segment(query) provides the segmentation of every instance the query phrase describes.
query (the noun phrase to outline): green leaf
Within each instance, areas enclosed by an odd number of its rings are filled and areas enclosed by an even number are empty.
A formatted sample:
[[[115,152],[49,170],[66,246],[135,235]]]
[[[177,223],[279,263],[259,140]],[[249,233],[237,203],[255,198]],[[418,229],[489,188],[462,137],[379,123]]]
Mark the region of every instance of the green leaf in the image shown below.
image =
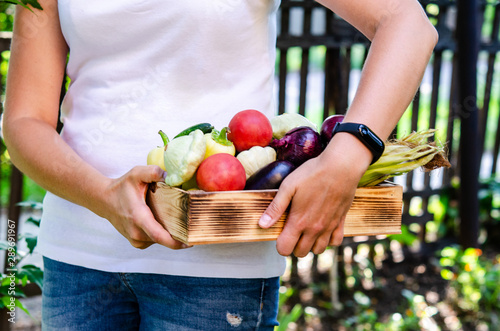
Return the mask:
[[[0,287],[0,294],[2,297],[5,296],[11,296],[12,292],[11,293],[12,289],[10,286],[10,282],[9,285],[7,285]],[[14,297],[26,297],[25,293],[20,289],[20,286],[17,286],[18,284],[18,282],[16,282],[16,287],[15,286],[14,293]]]
[[[41,210],[43,206],[43,204],[39,202],[33,201],[24,201],[16,204],[17,206],[26,207],[33,208],[31,209]]]
[[[26,223],[31,223],[37,226],[38,228],[40,225],[41,219],[39,219],[31,217],[26,220]]]
[[[284,331],[288,330],[288,325],[293,322],[297,321],[303,313],[303,309],[301,305],[300,304],[296,304],[292,309],[290,313],[282,317],[279,322],[279,326],[277,330],[280,331]]]
[[[289,298],[294,294],[294,290],[293,288],[289,288],[281,287],[279,293],[279,304],[280,306],[284,305]]]
[[[31,316],[31,315],[28,310],[24,307],[20,301],[19,301],[16,297],[15,302],[16,307],[20,308],[22,310],[29,316]]]
[[[0,284],[3,288],[3,286],[8,286],[11,282],[11,278],[6,275],[2,275],[1,283]],[[16,278],[16,283],[18,280],[16,276]]]
[[[454,278],[455,274],[451,271],[447,269],[442,269],[440,273],[441,273],[442,278],[446,280],[452,280]]]
[[[227,132],[228,128],[226,127],[225,127],[220,131],[219,131],[215,129],[212,130],[211,134],[211,138],[217,143],[224,146],[229,146],[233,145],[233,143],[227,139]]]
[[[7,296],[8,296],[9,288],[9,286],[7,285],[4,285],[0,286],[0,297]]]
[[[23,236],[29,250],[29,254],[32,254],[37,244],[37,235],[29,234],[27,234]]]
[[[401,234],[390,235],[389,238],[397,241],[403,244],[410,246],[419,238],[416,235],[409,231],[408,226],[406,225],[402,225],[401,228]]]
[[[21,279],[21,284],[23,287],[27,285],[28,283],[28,275],[24,275]]]
[[[38,267],[34,265],[28,264],[30,265],[26,265],[22,266],[18,273],[19,278],[20,277],[26,275],[28,278],[30,282],[37,284],[42,290],[43,286],[43,271]]]
[[[1,307],[4,308],[2,307],[7,307],[7,306],[10,302],[10,297],[8,296],[4,296],[0,299],[1,303]]]
[[[32,11],[31,7],[41,10],[43,10],[43,9],[39,3],[35,0],[19,0],[21,1],[15,0],[0,0],[0,2],[4,2],[22,6],[23,7]]]

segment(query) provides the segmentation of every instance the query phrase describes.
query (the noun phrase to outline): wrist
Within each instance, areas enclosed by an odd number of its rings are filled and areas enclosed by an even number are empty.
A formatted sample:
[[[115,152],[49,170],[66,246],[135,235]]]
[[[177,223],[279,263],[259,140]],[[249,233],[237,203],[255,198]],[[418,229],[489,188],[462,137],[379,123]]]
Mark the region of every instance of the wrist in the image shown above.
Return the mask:
[[[82,205],[101,217],[107,218],[107,216],[113,195],[113,181],[112,179],[101,174],[97,173],[92,180],[87,182],[86,188],[84,189],[86,198],[83,202]]]
[[[340,132],[333,136],[327,147],[321,155],[321,157],[325,158],[325,162],[333,167],[332,171],[337,171],[340,167],[346,170],[346,175],[353,180],[359,180],[372,162],[373,156],[370,150],[360,141],[354,136],[345,132]]]
[[[357,138],[372,154],[372,159],[371,164],[375,163],[381,156],[384,151],[385,145],[383,141],[367,126],[364,124],[349,122],[338,122],[334,127],[332,131],[332,136],[334,136],[338,133],[342,133],[342,132],[350,134]]]

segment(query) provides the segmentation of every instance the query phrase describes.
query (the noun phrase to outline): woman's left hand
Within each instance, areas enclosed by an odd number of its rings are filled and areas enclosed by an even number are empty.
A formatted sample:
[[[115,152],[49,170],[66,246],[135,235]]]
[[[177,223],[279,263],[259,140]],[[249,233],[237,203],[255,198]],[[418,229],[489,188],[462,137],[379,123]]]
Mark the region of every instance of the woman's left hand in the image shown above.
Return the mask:
[[[420,83],[438,37],[435,29],[430,22],[418,1],[411,0],[378,1],[362,0],[317,0],[354,26],[371,41],[370,50],[363,68],[361,78],[354,98],[350,104],[344,122],[362,123],[367,125],[383,140],[387,139],[413,98]],[[343,224],[354,197],[358,183],[370,163],[372,156],[366,147],[347,133],[338,133],[330,142],[323,153],[319,156],[306,162],[289,175],[282,183],[276,196],[259,221],[261,227],[268,228],[277,221],[290,205],[288,217],[283,230],[277,240],[278,253],[289,256],[292,252],[299,257],[303,257],[311,251],[318,254],[324,251],[329,244],[340,245],[343,237]]]
[[[290,205],[288,216],[283,229],[277,240],[277,250],[282,255],[287,256],[293,253],[298,257],[303,257],[311,251],[316,254],[320,254],[330,245],[339,246],[343,239],[343,227],[345,218],[353,200],[359,180],[369,164],[371,155],[364,146],[358,146],[359,142],[355,138],[340,134],[332,140],[331,145],[335,141],[337,148],[333,145],[329,152],[324,152],[319,156],[304,163],[288,176],[283,181],[275,197],[260,220],[259,225],[264,228],[268,228],[277,221]],[[348,146],[351,152],[341,150],[337,146]],[[356,148],[362,149],[356,158],[355,154]]]

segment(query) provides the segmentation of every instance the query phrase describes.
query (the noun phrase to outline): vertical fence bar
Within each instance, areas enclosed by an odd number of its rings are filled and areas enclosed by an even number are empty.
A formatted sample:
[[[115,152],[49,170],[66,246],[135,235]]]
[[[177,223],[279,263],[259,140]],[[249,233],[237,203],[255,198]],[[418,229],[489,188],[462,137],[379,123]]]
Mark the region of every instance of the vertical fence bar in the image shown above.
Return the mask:
[[[307,81],[309,70],[309,61],[310,47],[303,47],[302,50],[301,63],[300,72],[299,105],[298,113],[305,116],[306,111],[307,89]]]
[[[309,72],[309,63],[310,47],[306,46],[302,47],[302,51],[300,73],[300,82],[299,105],[299,114],[306,116],[307,85],[307,81]],[[311,36],[311,24],[312,8],[305,3],[304,2],[303,13],[303,22],[302,37],[307,38]]]
[[[287,75],[287,62],[288,50],[287,46],[286,46],[279,49],[280,58],[279,61],[279,77],[278,112],[279,114],[283,114],[286,110],[286,97]],[[289,8],[282,7],[280,11],[281,15],[280,32],[282,36],[289,36],[290,13]]]
[[[493,68],[495,60],[495,54],[491,53],[488,57],[488,66],[486,78],[485,88],[483,100],[483,106],[479,110],[479,115],[480,151],[480,155],[484,155],[486,139],[487,125],[488,118],[489,112],[489,105],[491,97],[491,91],[493,76]]]
[[[464,247],[477,247],[478,243],[479,223],[479,204],[478,199],[479,181],[479,144],[477,96],[477,63],[479,46],[478,9],[478,0],[457,0],[457,44],[458,66],[458,99],[460,106],[461,131],[460,138],[461,151],[459,160],[460,166],[460,226],[459,243]]]
[[[420,106],[420,87],[416,93],[411,106],[412,113],[411,114],[411,123],[410,132],[405,133],[408,134],[411,132],[419,130],[418,129],[419,110]],[[406,173],[406,191],[414,191],[413,184],[413,172]],[[404,197],[404,205],[403,203],[404,208],[403,213],[405,214],[409,214],[409,210],[411,198],[409,197]]]
[[[455,142],[453,138],[455,127],[455,121],[458,116],[457,105],[458,103],[457,98],[457,71],[458,63],[456,54],[454,54],[452,61],[452,69],[450,81],[451,81],[450,91],[449,98],[450,99],[449,106],[449,111],[447,129],[446,137],[447,147],[449,152],[450,162],[456,166],[449,169],[444,169],[442,186],[449,186],[451,182],[453,175],[459,171],[459,165],[455,158],[458,158],[457,153],[455,153],[455,149],[459,150],[460,149],[455,147]]]
[[[496,174],[497,170],[498,160],[497,162],[500,152],[500,115],[497,120],[497,124],[496,127],[497,129],[495,137],[495,141],[493,149],[493,153],[492,158],[493,156],[491,171],[492,175]]]
[[[341,61],[342,66],[341,68],[343,84],[344,88],[343,95],[343,101],[340,110],[340,114],[345,114],[349,106],[349,98],[350,80],[350,76],[352,64],[352,45],[345,48],[345,54],[342,58],[342,63]]]
[[[325,87],[323,93],[324,93],[323,104],[324,109],[323,110],[323,118],[325,119],[330,115],[330,111],[333,107],[333,101],[332,92],[333,86],[332,82],[333,68],[332,61],[333,63],[332,56],[332,50],[328,47],[325,54],[324,77],[324,85]]]
[[[282,114],[285,113],[286,107],[286,103],[287,69],[287,60],[288,50],[289,49],[285,48],[280,49],[279,72],[279,79],[278,110],[278,114]]]
[[[6,230],[12,229],[14,233],[8,235],[16,239],[16,243],[18,237],[19,223],[21,208],[18,204],[23,200],[23,175],[14,165],[10,168],[12,169],[10,179],[10,194],[8,212],[8,221],[16,225],[12,228],[7,224]],[[5,252],[4,270],[8,269],[12,265],[9,265],[9,261],[8,256],[9,252],[7,249]]]
[[[323,94],[323,118],[325,119],[331,114],[331,110],[334,104],[332,92],[333,86],[333,81],[332,79],[334,70],[332,52],[332,48],[328,47],[325,52],[324,73],[324,89]],[[332,35],[332,27],[333,13],[330,11],[326,11],[325,24],[325,35]]]
[[[481,138],[482,156],[486,148],[487,138],[486,134],[488,127],[488,115],[492,93],[494,72],[495,72],[495,65],[497,57],[497,49],[491,49],[488,54],[486,82],[485,87],[483,109],[483,116],[480,123],[482,132]],[[494,14],[492,30],[490,36],[490,45],[498,44],[498,37],[500,25],[500,6],[498,3],[495,7],[495,14]],[[492,156],[492,166],[489,172],[490,176],[494,176],[496,169],[500,139],[500,133],[497,124],[495,136],[496,136]]]

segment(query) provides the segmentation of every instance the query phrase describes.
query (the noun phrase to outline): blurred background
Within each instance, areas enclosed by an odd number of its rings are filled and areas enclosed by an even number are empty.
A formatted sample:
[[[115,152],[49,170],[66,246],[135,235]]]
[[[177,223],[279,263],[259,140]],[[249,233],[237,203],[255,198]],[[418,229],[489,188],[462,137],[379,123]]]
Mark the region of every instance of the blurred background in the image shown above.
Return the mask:
[[[428,172],[417,170],[392,180],[404,188],[403,201],[402,233],[398,235],[346,238],[341,247],[328,249],[325,253],[299,258],[289,257],[287,271],[282,281],[279,330],[500,330],[500,185],[497,173],[500,144],[499,118],[500,76],[499,50],[500,0],[419,0],[422,6],[441,36],[418,92],[394,132],[395,139],[416,131],[436,129],[434,142],[446,148],[452,167]],[[319,126],[328,115],[345,113],[354,95],[370,42],[344,21],[311,0],[282,0],[278,17],[279,35],[277,41],[276,80],[276,99],[279,113],[301,113]],[[4,145],[0,140],[0,262],[3,268],[0,291],[1,330],[39,330],[41,281],[43,270],[40,257],[34,252],[44,190],[20,173],[11,163]],[[16,324],[5,322],[9,305],[8,250],[7,234],[10,224],[15,224],[17,248]],[[14,6],[0,1],[0,77],[3,88],[7,73]]]

